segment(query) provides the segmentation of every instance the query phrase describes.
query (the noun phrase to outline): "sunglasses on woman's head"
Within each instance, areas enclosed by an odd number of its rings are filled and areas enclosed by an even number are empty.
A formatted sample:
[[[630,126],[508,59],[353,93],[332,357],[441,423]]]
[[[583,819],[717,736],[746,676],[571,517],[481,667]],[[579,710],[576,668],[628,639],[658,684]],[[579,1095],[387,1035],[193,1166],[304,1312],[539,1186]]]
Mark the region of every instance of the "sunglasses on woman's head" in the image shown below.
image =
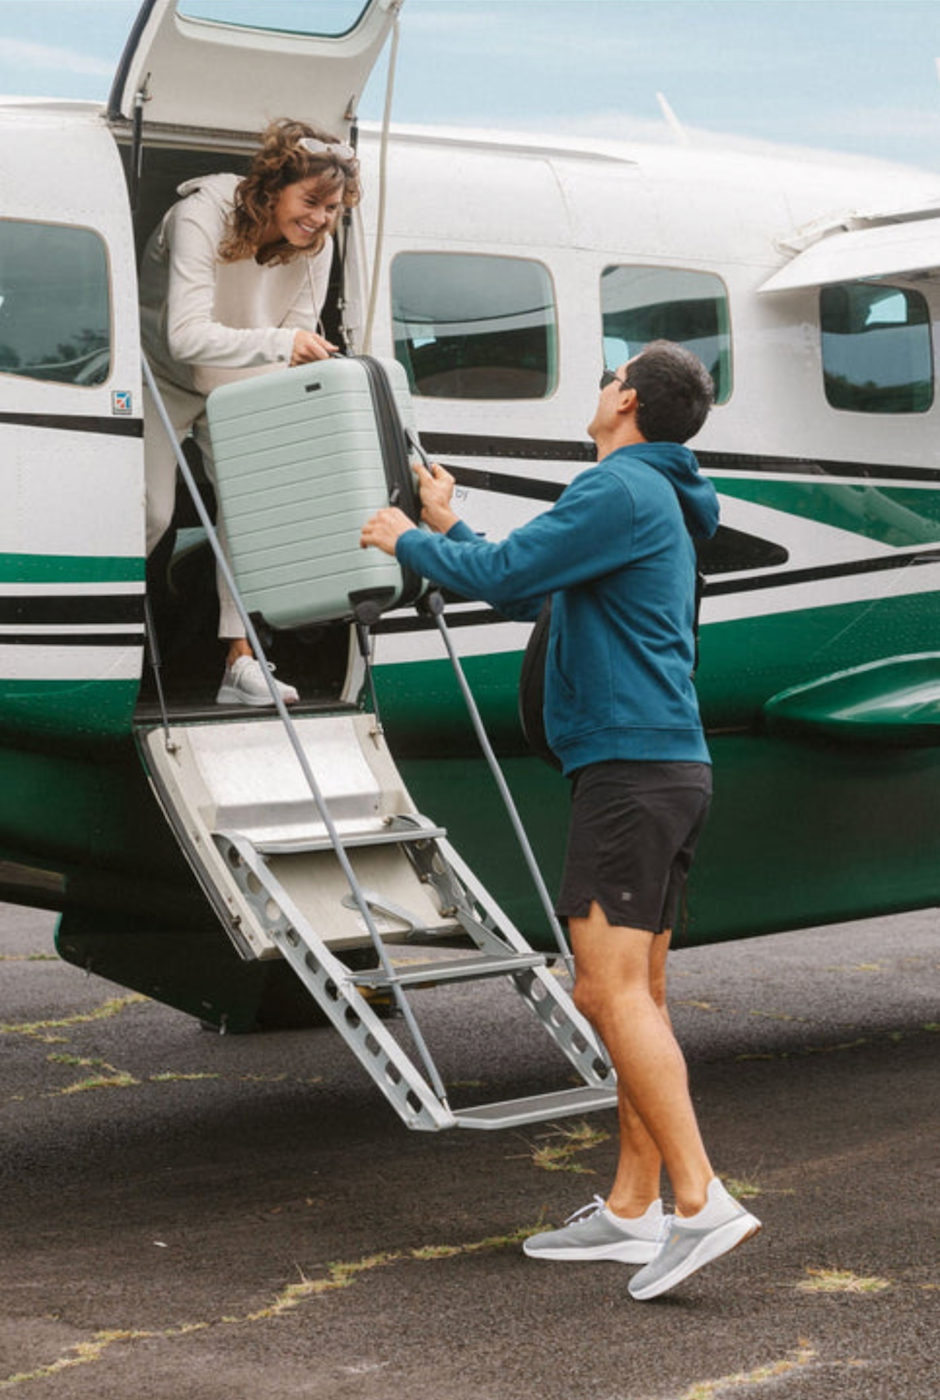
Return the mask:
[[[355,151],[351,146],[345,143],[329,143],[313,138],[301,138],[296,144],[309,155],[324,155],[336,158],[341,161],[349,161],[355,159]]]

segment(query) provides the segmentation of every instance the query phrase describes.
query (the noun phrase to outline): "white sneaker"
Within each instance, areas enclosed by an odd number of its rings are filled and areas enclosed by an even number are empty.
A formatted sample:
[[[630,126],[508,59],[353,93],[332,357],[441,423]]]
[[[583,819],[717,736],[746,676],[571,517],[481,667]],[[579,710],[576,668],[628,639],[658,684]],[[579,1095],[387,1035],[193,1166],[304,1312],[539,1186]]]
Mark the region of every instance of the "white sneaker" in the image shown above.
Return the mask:
[[[647,1263],[653,1259],[659,1247],[659,1238],[663,1217],[661,1201],[656,1200],[641,1217],[630,1219],[618,1217],[608,1210],[602,1197],[595,1196],[593,1202],[568,1218],[564,1228],[546,1231],[530,1237],[523,1244],[523,1252],[530,1257],[538,1259],[581,1261],[608,1260],[630,1263]]]
[[[237,658],[232,666],[226,668],[216,699],[217,704],[238,704],[256,707],[262,707],[274,704],[261,664],[252,656],[244,655]],[[292,686],[276,681],[275,685],[283,701],[287,705],[297,703],[299,699],[298,691]],[[269,668],[273,673],[274,667],[268,663]]]
[[[731,1196],[717,1178],[713,1178],[708,1189],[707,1204],[697,1215],[690,1217],[664,1217],[663,1237],[658,1254],[628,1282],[628,1291],[633,1298],[642,1301],[654,1298],[675,1286],[707,1264],[719,1258],[759,1232],[762,1224]]]

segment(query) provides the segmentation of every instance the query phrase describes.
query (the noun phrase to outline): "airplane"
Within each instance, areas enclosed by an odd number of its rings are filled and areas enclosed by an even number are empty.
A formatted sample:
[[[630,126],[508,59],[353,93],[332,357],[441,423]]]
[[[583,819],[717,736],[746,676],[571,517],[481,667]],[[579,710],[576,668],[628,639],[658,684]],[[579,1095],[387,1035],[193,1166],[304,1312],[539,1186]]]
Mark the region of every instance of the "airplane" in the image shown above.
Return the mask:
[[[697,686],[715,769],[715,798],[675,941],[690,945],[931,907],[940,902],[940,425],[935,366],[940,178],[922,171],[848,159],[419,128],[359,128],[354,111],[370,70],[398,25],[399,0],[351,4],[333,32],[286,33],[245,20],[226,24],[209,0],[144,0],[107,104],[6,98],[0,105],[4,205],[0,241],[0,899],[59,911],[56,944],[61,957],[203,1020],[235,1030],[303,1023],[310,999],[282,937],[247,931],[246,889],[220,893],[219,851],[201,865],[192,792],[173,788],[170,730],[225,782],[277,714],[236,715],[214,705],[218,666],[205,484],[187,445],[197,499],[181,488],[175,525],[148,564],[145,556],[136,256],[186,178],[246,165],[258,133],[272,116],[297,115],[358,144],[366,199],[339,233],[325,328],[347,353],[380,356],[404,367],[422,448],[456,475],[459,510],[475,530],[497,539],[548,506],[593,458],[586,432],[599,374],[658,337],[689,345],[713,372],[717,405],[692,447],[720,494],[723,524],[699,556],[704,577]],[[371,674],[394,775],[536,950],[553,945],[432,615],[405,607],[385,612],[371,628]],[[516,694],[528,629],[477,603],[448,599],[447,626],[525,830],[549,882],[562,863],[568,784],[526,748]],[[372,724],[364,653],[349,619],[266,634],[266,653],[302,692],[296,725]],[[356,938],[342,937],[337,954],[359,968]]]

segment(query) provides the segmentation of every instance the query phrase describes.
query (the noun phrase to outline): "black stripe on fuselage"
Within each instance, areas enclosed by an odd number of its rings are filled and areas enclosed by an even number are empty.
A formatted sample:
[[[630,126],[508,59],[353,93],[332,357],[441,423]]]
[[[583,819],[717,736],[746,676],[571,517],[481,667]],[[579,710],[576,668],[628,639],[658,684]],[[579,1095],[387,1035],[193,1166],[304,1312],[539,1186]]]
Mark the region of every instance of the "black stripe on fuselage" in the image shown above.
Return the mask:
[[[136,438],[143,438],[143,420],[139,418],[112,417],[0,411],[0,425],[4,424],[44,429]]]
[[[141,593],[105,596],[97,595],[46,594],[38,595],[0,595],[0,624],[40,625],[44,626],[93,625],[144,623],[144,599]]]
[[[706,596],[724,596],[764,589],[827,581],[832,579],[907,569],[908,567],[940,563],[940,550],[900,552],[891,556],[841,562],[830,565],[798,569],[781,569],[747,578],[723,578],[719,580],[706,580],[705,591]]]
[[[142,647],[144,643],[143,631],[136,633],[59,633],[49,631],[36,634],[16,633],[7,634],[0,631],[0,648],[7,646],[17,646],[115,648]]]
[[[375,634],[390,635],[431,630],[437,627],[436,619],[432,616],[422,613],[410,615],[404,614],[383,617],[369,629]],[[512,620],[485,604],[471,610],[446,614],[447,627],[451,630],[456,628],[499,623],[506,623]]]
[[[596,458],[596,449],[592,443],[581,441],[548,440],[487,435],[428,432],[421,434],[421,444],[428,454],[445,454],[514,460],[560,461],[568,462],[593,462]]]
[[[934,468],[838,461],[820,458],[802,458],[696,450],[695,454],[704,471],[714,475],[769,473],[787,475],[909,482],[913,484],[940,483],[940,470]],[[497,458],[509,461],[537,460],[587,464],[595,460],[596,453],[592,444],[585,442],[494,437],[482,435],[437,433],[422,433],[422,444],[428,455],[443,456],[450,454],[480,458]],[[562,484],[444,463],[461,484],[532,499],[555,500],[564,488]]]

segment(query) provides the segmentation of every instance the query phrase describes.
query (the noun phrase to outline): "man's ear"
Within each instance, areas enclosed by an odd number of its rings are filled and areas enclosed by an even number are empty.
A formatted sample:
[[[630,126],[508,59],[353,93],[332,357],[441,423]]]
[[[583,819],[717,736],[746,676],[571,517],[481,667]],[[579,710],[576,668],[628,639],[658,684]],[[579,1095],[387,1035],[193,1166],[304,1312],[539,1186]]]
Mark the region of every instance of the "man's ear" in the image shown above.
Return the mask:
[[[618,402],[618,412],[626,416],[635,414],[638,406],[638,395],[637,391],[634,387],[629,386],[620,394]]]

